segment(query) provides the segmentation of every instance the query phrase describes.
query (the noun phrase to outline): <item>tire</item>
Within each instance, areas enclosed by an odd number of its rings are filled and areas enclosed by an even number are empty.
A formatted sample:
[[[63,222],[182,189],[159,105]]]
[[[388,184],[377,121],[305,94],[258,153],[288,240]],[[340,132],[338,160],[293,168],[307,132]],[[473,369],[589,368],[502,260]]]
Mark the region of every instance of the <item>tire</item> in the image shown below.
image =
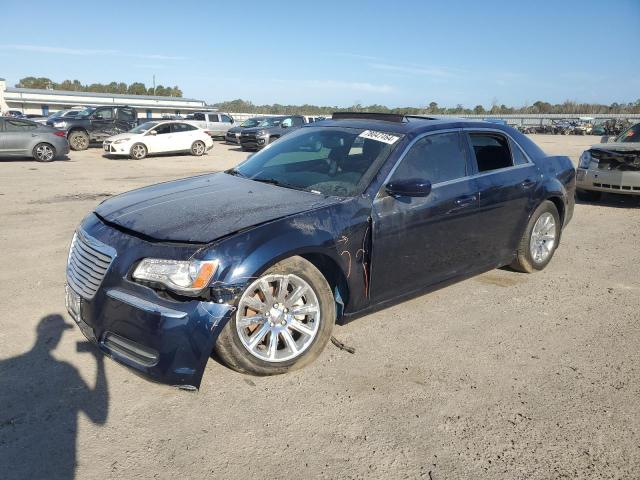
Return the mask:
[[[82,151],[87,149],[89,145],[89,138],[88,134],[82,131],[74,131],[69,134],[68,139],[71,149],[75,151]]]
[[[139,160],[144,159],[147,155],[148,151],[146,146],[144,144],[140,143],[136,143],[131,147],[130,152],[130,158],[137,160]]]
[[[589,202],[601,200],[602,192],[598,191],[592,191],[588,190],[576,189],[575,195],[578,200]]]
[[[304,367],[319,356],[330,337],[336,316],[335,301],[330,286],[319,270],[305,259],[296,256],[283,260],[269,269],[246,288],[237,303],[237,310],[220,334],[214,347],[214,353],[228,367],[239,372],[261,376],[281,374]],[[279,294],[282,284],[286,285],[284,294]],[[301,313],[294,316],[293,309],[298,309]],[[270,292],[272,299],[268,298],[265,292]],[[306,289],[300,294],[300,288]]]
[[[39,162],[50,162],[54,160],[56,155],[56,151],[54,147],[50,144],[46,143],[39,143],[34,147],[32,151],[32,155],[35,160]]]
[[[561,230],[560,218],[556,207],[553,202],[547,200],[540,204],[531,216],[530,220],[520,241],[516,252],[516,256],[511,266],[515,270],[526,273],[531,273],[544,269],[552,259],[557,248]]]
[[[191,151],[192,155],[197,156],[202,156],[206,151],[206,146],[204,142],[198,140],[193,143],[191,147]]]

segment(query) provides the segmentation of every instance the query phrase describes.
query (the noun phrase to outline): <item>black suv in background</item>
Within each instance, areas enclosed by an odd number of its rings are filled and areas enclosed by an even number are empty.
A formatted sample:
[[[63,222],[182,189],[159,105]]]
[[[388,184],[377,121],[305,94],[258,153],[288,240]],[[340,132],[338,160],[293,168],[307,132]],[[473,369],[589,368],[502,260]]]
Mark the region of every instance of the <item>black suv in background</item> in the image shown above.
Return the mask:
[[[298,129],[306,123],[305,118],[300,115],[293,115],[291,116],[283,116],[265,117],[255,128],[247,128],[242,130],[239,139],[241,147],[243,151],[254,150],[260,150],[265,146],[290,132]]]
[[[115,106],[88,108],[74,117],[51,118],[46,124],[66,132],[69,143],[72,150],[86,150],[90,143],[98,143],[111,136],[128,131],[137,125],[137,113],[135,109],[129,106]]]

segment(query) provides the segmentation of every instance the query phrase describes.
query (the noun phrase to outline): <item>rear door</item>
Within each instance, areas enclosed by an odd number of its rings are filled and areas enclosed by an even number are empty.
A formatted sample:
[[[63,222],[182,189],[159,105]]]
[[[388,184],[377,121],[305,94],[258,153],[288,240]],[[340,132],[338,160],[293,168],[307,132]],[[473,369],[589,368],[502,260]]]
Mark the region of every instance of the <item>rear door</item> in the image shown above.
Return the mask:
[[[33,122],[19,119],[4,118],[4,130],[2,134],[3,139],[1,148],[5,154],[12,155],[31,155],[31,146],[36,143],[38,135],[37,131],[38,125]]]
[[[432,192],[426,197],[393,197],[383,192],[379,193],[373,204],[373,230],[371,295],[374,302],[390,299],[448,279],[473,270],[477,263],[476,215],[478,206],[477,186],[473,178],[467,149],[460,130],[427,134],[414,141],[400,160],[387,182],[412,179],[424,179],[432,182]]]
[[[176,150],[189,150],[195,140],[194,135],[198,128],[192,125],[184,123],[171,123],[172,133],[172,147]]]
[[[514,141],[501,131],[488,129],[465,130],[472,158],[479,190],[479,205],[478,216],[479,240],[489,264],[501,265],[510,261],[532,210],[535,189],[539,175],[535,165]]]
[[[137,123],[137,113],[133,108],[129,107],[118,107],[114,124],[114,129],[117,133],[121,133],[126,132],[135,127]]]

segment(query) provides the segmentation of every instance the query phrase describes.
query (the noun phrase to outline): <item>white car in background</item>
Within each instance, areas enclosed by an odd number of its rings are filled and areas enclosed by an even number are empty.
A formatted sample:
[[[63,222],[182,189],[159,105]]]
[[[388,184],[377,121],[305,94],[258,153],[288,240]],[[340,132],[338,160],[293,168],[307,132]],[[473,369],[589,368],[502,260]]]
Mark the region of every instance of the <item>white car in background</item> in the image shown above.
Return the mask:
[[[193,155],[200,156],[213,147],[213,142],[210,136],[202,129],[189,123],[181,121],[150,121],[138,126],[127,132],[107,138],[103,143],[103,149],[106,154],[118,156],[128,156],[133,159],[143,159],[149,154],[184,152],[189,152]]]

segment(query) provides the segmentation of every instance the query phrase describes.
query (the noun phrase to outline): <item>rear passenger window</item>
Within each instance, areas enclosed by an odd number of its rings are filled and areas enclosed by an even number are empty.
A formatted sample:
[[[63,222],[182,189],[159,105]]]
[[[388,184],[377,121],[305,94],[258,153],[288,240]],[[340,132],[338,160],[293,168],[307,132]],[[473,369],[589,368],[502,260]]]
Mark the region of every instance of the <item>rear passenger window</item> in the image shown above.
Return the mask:
[[[296,126],[300,126],[304,124],[304,122],[303,118],[299,117],[292,117],[293,125]]]
[[[511,151],[514,165],[523,165],[529,163],[527,158],[520,147],[514,142],[510,140]]]
[[[217,122],[219,121],[218,116],[217,114],[209,114],[208,117],[210,122]],[[203,119],[204,121],[204,117],[203,115]]]
[[[449,181],[467,176],[467,163],[460,135],[455,133],[448,133],[429,135],[417,141],[406,154],[393,175],[393,180],[424,179],[428,180],[433,184]]]
[[[196,127],[192,125],[188,124],[180,123],[175,123],[177,124],[173,124],[173,131],[177,133],[185,132],[189,131],[196,130]]]
[[[474,150],[478,168],[480,173],[509,167],[513,165],[508,143],[506,138],[499,134],[479,133],[473,133],[469,135]]]
[[[202,113],[196,113],[193,115],[193,119],[197,121],[205,121],[205,115]]]
[[[220,118],[221,119],[220,121],[224,123],[231,123],[231,118],[229,116],[225,115],[221,115]]]
[[[10,132],[21,132],[26,131],[33,130],[37,128],[37,124],[29,122],[18,120],[8,119],[8,117],[5,121],[5,131]]]

